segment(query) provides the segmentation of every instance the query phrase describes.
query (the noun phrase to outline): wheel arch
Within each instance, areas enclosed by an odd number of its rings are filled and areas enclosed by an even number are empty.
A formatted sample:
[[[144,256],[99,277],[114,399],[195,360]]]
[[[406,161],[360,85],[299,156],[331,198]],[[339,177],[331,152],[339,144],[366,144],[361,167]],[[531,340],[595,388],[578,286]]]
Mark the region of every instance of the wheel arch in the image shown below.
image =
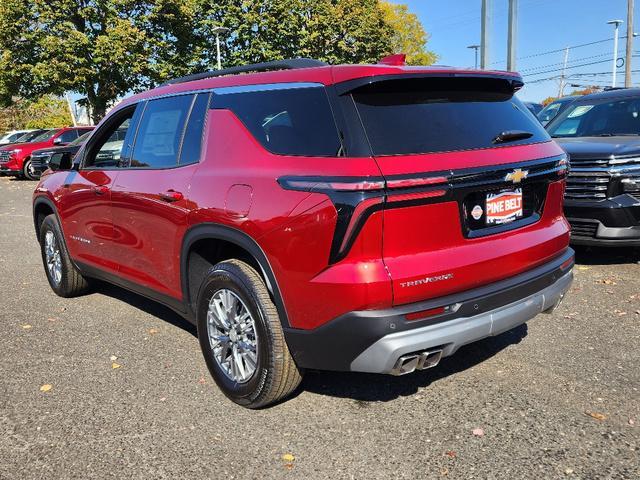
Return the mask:
[[[217,224],[207,223],[191,227],[184,236],[181,249],[180,262],[181,285],[184,304],[191,319],[195,322],[195,304],[197,292],[195,283],[189,268],[194,266],[192,254],[197,253],[197,246],[218,247],[222,244],[228,247],[233,247],[235,253],[245,253],[251,258],[239,258],[251,264],[263,278],[276,307],[283,327],[289,327],[289,321],[284,302],[273,270],[262,248],[248,235],[234,228]],[[218,261],[236,257],[227,257],[223,255]],[[213,260],[206,263],[213,264]]]
[[[38,241],[40,241],[40,228],[45,217],[51,214],[55,214],[58,218],[58,222],[62,231],[62,225],[58,216],[57,210],[52,200],[45,196],[38,196],[33,203],[33,218],[35,231]]]

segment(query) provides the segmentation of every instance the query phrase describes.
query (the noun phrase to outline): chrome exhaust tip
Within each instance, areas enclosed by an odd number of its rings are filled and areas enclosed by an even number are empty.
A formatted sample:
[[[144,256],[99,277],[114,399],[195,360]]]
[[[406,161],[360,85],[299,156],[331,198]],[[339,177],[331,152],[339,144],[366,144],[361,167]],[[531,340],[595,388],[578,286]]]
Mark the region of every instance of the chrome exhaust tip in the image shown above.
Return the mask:
[[[426,351],[420,354],[418,364],[416,368],[422,370],[434,367],[438,365],[440,360],[441,360],[443,351],[441,350],[435,350],[431,351]]]
[[[559,297],[558,301],[553,305],[541,313],[550,314],[554,313],[561,304],[564,299],[565,295],[566,294],[561,294]]]
[[[439,349],[437,350],[425,351],[420,353],[405,355],[398,358],[391,372],[391,374],[396,376],[408,374],[416,370],[422,370],[434,367],[438,364],[442,356],[443,351]]]
[[[392,369],[391,374],[397,376],[407,374],[413,372],[417,367],[419,363],[421,355],[417,354],[412,354],[399,357],[395,364],[394,368]]]

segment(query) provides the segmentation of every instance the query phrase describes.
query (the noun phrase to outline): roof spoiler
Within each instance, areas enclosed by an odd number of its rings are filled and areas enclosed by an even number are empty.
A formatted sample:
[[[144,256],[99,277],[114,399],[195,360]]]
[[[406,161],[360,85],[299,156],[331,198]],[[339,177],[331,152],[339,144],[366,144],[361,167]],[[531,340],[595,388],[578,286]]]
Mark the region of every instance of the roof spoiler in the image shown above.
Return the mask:
[[[431,78],[472,78],[501,80],[505,82],[509,89],[514,93],[521,89],[524,85],[521,75],[495,72],[459,71],[452,72],[448,71],[440,72],[436,71],[422,73],[412,73],[392,74],[364,77],[345,81],[336,85],[336,90],[339,95],[344,95],[364,86],[397,80]]]

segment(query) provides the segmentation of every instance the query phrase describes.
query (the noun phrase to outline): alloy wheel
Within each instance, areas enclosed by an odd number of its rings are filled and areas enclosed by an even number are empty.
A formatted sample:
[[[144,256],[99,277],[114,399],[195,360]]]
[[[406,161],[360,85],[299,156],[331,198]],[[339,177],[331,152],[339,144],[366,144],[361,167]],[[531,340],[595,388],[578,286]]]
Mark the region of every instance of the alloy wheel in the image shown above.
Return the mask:
[[[62,279],[62,269],[61,252],[57,240],[52,230],[48,230],[45,235],[45,260],[49,276],[56,286],[59,285]]]
[[[207,314],[207,326],[209,341],[215,360],[227,377],[238,383],[245,383],[252,377],[256,370],[258,349],[255,321],[243,301],[232,291],[228,289],[220,289],[214,293],[210,301]]]

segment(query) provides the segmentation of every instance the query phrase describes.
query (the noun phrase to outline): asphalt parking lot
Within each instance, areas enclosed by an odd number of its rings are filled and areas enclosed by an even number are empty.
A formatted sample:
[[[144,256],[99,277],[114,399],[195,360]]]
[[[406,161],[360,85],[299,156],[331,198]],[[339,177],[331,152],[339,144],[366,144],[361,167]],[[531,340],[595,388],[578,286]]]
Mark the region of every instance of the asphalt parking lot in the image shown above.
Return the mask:
[[[115,287],[99,285],[92,294],[71,301],[56,297],[48,287],[31,221],[31,196],[35,183],[0,177],[0,337],[0,479],[46,479],[319,478],[640,478],[640,255],[632,250],[579,250],[573,289],[555,314],[539,316],[528,325],[464,348],[434,369],[400,377],[309,371],[299,392],[288,401],[261,411],[248,411],[226,400],[209,377],[192,327],[171,311]]]

